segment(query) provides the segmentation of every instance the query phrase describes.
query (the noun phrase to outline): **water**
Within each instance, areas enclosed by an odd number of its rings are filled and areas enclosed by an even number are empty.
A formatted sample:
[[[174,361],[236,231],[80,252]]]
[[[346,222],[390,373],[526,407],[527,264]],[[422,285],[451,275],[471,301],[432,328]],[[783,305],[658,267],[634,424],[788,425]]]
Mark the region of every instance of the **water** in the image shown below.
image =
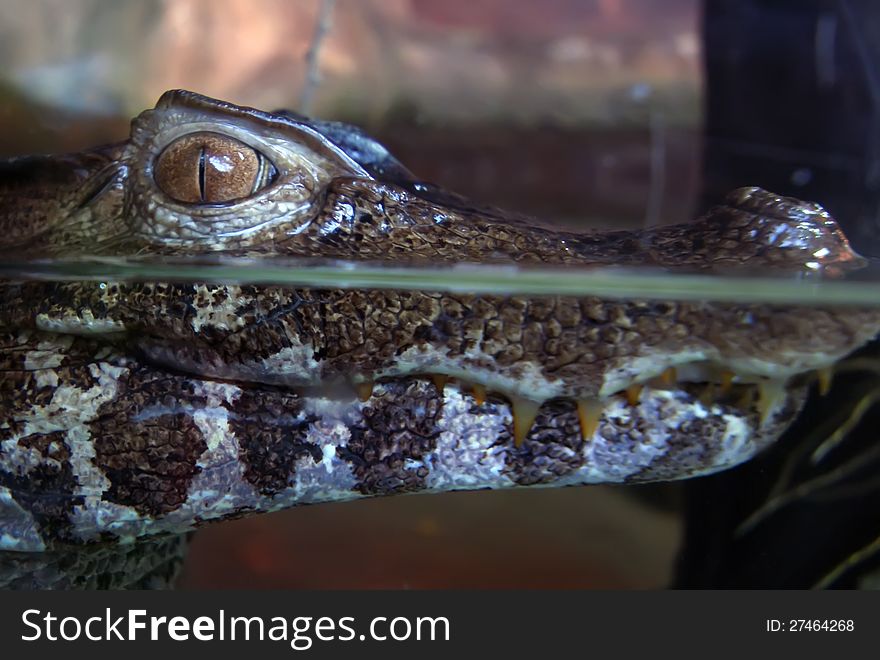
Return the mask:
[[[870,260],[867,267],[848,274],[846,278],[828,278],[819,273],[730,272],[722,275],[676,272],[653,268],[620,268],[614,267],[564,268],[464,264],[429,267],[319,259],[285,258],[252,259],[220,257],[82,257],[77,259],[13,261],[0,262],[0,278],[60,281],[125,281],[198,282],[247,285],[274,285],[294,287],[391,289],[508,295],[542,295],[597,296],[601,298],[779,304],[876,307],[880,306],[880,260]]]

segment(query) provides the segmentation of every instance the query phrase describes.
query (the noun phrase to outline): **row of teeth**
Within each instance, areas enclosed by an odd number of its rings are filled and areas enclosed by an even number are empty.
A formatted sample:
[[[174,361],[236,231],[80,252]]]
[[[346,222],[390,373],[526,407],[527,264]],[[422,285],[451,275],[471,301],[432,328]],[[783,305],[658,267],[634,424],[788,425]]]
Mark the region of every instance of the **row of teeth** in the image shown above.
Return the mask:
[[[516,448],[522,446],[533,425],[539,411],[544,402],[507,394],[506,398],[510,401],[513,420],[513,437]],[[786,397],[786,380],[761,379],[750,383],[755,385],[758,393],[757,407],[761,426],[765,424],[771,413]],[[575,400],[582,439],[586,442],[596,431],[609,399],[584,398]],[[711,405],[714,401],[731,393],[736,379],[736,373],[722,369],[717,383],[707,383],[700,397],[701,404]],[[673,388],[678,383],[676,367],[668,367],[661,375],[646,384],[665,389]],[[634,383],[616,394],[624,396],[630,406],[638,406],[646,383]],[[824,396],[830,389],[833,372],[829,366],[815,372],[819,393]],[[366,402],[371,398],[374,386],[372,380],[354,385],[359,401]],[[483,384],[470,384],[469,389],[477,405],[482,405],[487,401],[488,393]],[[448,376],[434,373],[431,378],[441,396],[449,380]],[[752,406],[754,390],[749,389],[738,403],[738,407],[745,409]]]

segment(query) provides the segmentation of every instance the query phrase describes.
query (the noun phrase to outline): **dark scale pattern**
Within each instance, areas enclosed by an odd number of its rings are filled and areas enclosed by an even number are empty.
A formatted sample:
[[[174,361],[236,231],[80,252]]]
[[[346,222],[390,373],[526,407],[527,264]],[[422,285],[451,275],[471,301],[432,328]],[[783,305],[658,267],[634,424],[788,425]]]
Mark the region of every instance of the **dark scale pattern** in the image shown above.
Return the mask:
[[[306,441],[309,426],[318,418],[300,414],[301,406],[299,397],[293,394],[268,390],[245,389],[235,403],[235,412],[229,419],[229,428],[238,440],[240,450],[239,459],[243,462],[245,479],[263,494],[270,496],[287,488],[295,472],[296,464],[300,459],[310,456],[315,463],[320,462],[322,455],[321,447]]]
[[[201,358],[194,360],[200,364],[219,365],[234,377],[243,363],[254,364],[265,358],[270,358],[286,348],[310,344],[319,352],[324,331],[323,314],[325,299],[321,291],[300,290],[277,287],[242,287],[241,300],[237,307],[232,300],[236,318],[244,327],[224,328],[202,326],[193,338],[204,346],[204,351],[213,351],[213,363]],[[247,379],[270,383],[275,382],[277,374],[266,372],[255,373],[248,371]],[[213,304],[231,306],[223,298],[229,294],[227,288],[215,292]],[[284,384],[315,384],[306,381],[298,382],[294,373],[291,381],[283,380]],[[188,349],[185,343],[181,348],[185,353]]]
[[[113,285],[107,286],[114,310],[113,318],[122,321],[130,332],[126,341],[149,360],[202,376],[229,377],[271,383],[277,381],[276,374],[260,372],[252,366],[286,348],[311,340],[313,335],[320,336],[320,323],[315,325],[315,314],[307,307],[318,305],[316,300],[303,300],[297,290],[278,287],[242,287],[147,284]]]
[[[38,384],[37,371],[25,369],[25,360],[28,353],[36,351],[40,341],[50,337],[42,333],[34,333],[29,336],[25,335],[0,334],[0,381],[0,441],[23,431],[24,421],[33,415],[35,407],[44,407],[50,404],[58,386],[70,386],[82,389],[88,389],[94,386],[96,381],[89,368],[96,346],[94,342],[82,339],[74,340],[71,345],[57,361],[57,366],[40,371],[52,371],[57,377],[57,386],[53,386],[50,381]],[[57,357],[57,352],[45,351],[53,357]]]
[[[724,453],[723,434],[719,432],[723,425],[723,414],[744,418],[754,429],[763,424],[752,400],[744,410],[742,400],[744,393],[740,388],[735,388],[730,394],[714,402],[722,408],[722,413],[709,415],[703,418],[693,418],[677,427],[677,433],[670,433],[667,439],[668,451],[654,459],[650,465],[630,477],[630,482],[660,481],[674,479],[676,475],[689,472],[695,473],[715,464]],[[764,420],[763,425],[772,438],[777,434],[771,432],[774,426],[784,426],[787,420],[797,417],[804,402],[806,385],[802,382],[792,386],[792,391],[783,410],[775,415],[775,420]],[[692,384],[684,387],[695,400],[703,393],[703,386]],[[692,438],[700,438],[702,442],[693,442]],[[749,394],[753,399],[755,392]],[[738,405],[733,402],[739,400]]]
[[[532,428],[521,447],[508,451],[505,456],[505,473],[519,485],[524,486],[551,483],[583,466],[584,462],[583,450],[584,444],[575,407],[571,401],[551,401],[542,406]],[[509,428],[505,427],[500,436],[498,442],[512,448],[513,442]]]
[[[322,332],[314,332],[309,339],[318,347],[317,356],[330,361],[329,369],[334,373],[351,373],[353,368],[361,373],[370,374],[381,366],[386,365],[398,354],[418,343],[425,343],[419,339],[425,337],[440,311],[439,294],[405,291],[387,291],[377,292],[332,290],[319,292],[321,319],[317,326]]]
[[[90,426],[95,450],[94,462],[112,484],[104,496],[104,500],[132,507],[141,514],[156,516],[175,510],[185,502],[190,483],[200,469],[196,464],[207,445],[189,410],[178,410],[180,403],[186,401],[188,407],[197,408],[204,405],[204,401],[193,395],[191,383],[139,368],[120,381],[118,397],[99,408],[98,417]]]
[[[34,327],[36,315],[43,311],[43,307],[54,298],[52,284],[43,282],[14,282],[0,281],[0,308],[3,312],[0,316],[0,328],[4,333],[0,341],[3,351],[11,350],[14,345],[18,344],[15,334],[5,334],[6,331],[18,331],[22,329],[30,329]],[[10,356],[4,355],[4,360],[8,360]]]
[[[54,392],[48,387],[46,393],[36,386],[32,373],[24,370],[25,350],[15,336],[3,334],[0,338],[0,371],[3,375],[0,379],[0,441],[9,438],[23,431],[24,424],[22,418],[27,416],[32,408],[34,397],[39,396],[44,400]]]
[[[442,401],[433,385],[419,379],[409,381],[405,387],[395,387],[376,392],[362,410],[363,418],[350,427],[351,437],[346,447],[337,450],[341,459],[351,462],[357,482],[355,489],[365,495],[385,495],[423,490],[426,486],[425,480],[429,472],[425,466],[406,466],[408,459],[420,462],[435,449],[438,433],[437,422],[442,406]]]
[[[70,454],[62,431],[43,434],[34,434],[20,438],[18,445],[39,450],[43,459],[54,459],[40,464],[22,475],[0,469],[0,485],[8,488],[18,505],[31,513],[40,527],[40,533],[46,538],[62,542],[70,539],[70,529],[69,516],[75,506],[83,504],[83,498],[75,494],[77,487],[77,481],[67,460]]]
[[[101,543],[79,546],[73,551],[67,547],[41,553],[0,552],[0,589],[34,590],[39,589],[171,589],[182,566],[188,536],[180,535],[142,538],[131,544]]]
[[[281,332],[272,323],[298,305],[295,292],[274,287],[243,287],[176,285],[153,285],[147,284],[120,289],[119,304],[129,308],[130,316],[127,320],[133,327],[147,333],[150,340],[158,342],[176,340],[212,348],[221,362],[228,364],[237,362],[240,356],[259,357],[273,353],[287,344],[277,340]],[[131,294],[132,287],[136,287],[139,292],[135,298]]]
[[[36,433],[19,438],[17,445],[21,447],[35,450],[39,452],[41,457],[45,460],[57,461],[62,463],[68,460],[70,456],[70,451],[64,440],[65,432],[61,431],[55,431],[48,433]]]
[[[704,418],[693,418],[682,423],[678,428],[679,433],[670,433],[667,439],[667,448],[663,454],[654,459],[648,467],[629,477],[628,481],[633,482],[668,480],[671,476],[684,470],[696,474],[717,462],[717,458],[723,451],[722,443],[724,422],[720,416],[711,415]],[[689,441],[693,438],[700,438],[701,442]],[[735,413],[742,416],[742,410]]]
[[[150,333],[154,327],[158,336],[186,338],[194,334],[189,321],[195,313],[193,285],[180,284],[145,283],[141,284],[130,284],[110,285],[109,294],[110,298],[119,309],[119,318],[132,330],[144,329]]]
[[[242,287],[243,303],[237,307],[235,317],[243,323],[245,327],[227,330],[204,326],[200,329],[197,336],[209,342],[213,336],[218,338],[211,344],[217,348],[221,360],[228,364],[234,364],[243,360],[251,361],[269,357],[294,344],[294,340],[307,341],[310,335],[302,330],[308,326],[303,323],[304,305],[308,305],[300,296],[298,290],[275,287]],[[224,293],[215,292],[215,304]]]

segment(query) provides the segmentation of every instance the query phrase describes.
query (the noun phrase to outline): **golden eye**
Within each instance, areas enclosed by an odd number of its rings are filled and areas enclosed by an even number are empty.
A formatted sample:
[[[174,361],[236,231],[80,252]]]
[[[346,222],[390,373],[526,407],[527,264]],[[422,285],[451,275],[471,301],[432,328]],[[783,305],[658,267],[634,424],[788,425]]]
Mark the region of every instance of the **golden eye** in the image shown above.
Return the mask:
[[[184,136],[174,141],[164,149],[155,162],[154,173],[156,182],[163,192],[179,202],[195,204],[218,204],[248,197],[271,183],[276,174],[275,168],[264,156],[249,146],[235,139],[218,133],[202,132]]]

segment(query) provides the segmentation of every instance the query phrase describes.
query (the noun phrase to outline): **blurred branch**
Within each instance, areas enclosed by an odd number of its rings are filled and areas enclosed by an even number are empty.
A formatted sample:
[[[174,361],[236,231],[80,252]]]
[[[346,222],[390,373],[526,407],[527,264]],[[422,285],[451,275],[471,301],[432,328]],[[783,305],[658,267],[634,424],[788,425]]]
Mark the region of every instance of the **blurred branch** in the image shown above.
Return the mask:
[[[319,68],[319,52],[324,40],[332,25],[332,17],[335,0],[321,0],[320,4],[319,13],[311,43],[305,55],[306,69],[306,74],[299,102],[299,112],[308,115],[310,111],[313,98],[321,79]]]

